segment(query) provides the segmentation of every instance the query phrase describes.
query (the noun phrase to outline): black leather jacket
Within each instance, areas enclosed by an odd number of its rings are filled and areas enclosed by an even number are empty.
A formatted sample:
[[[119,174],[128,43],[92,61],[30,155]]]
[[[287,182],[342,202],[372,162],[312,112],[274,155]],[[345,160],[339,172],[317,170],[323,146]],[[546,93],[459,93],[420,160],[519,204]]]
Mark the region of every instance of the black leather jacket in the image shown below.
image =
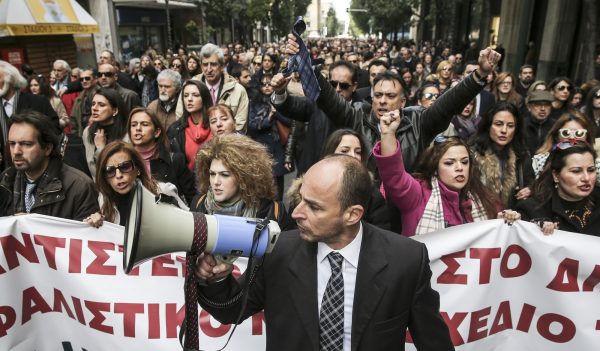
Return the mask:
[[[403,115],[401,124],[396,133],[398,141],[399,140],[407,172],[413,172],[417,162],[417,158],[430,143],[436,135],[446,130],[455,114],[459,114],[470,101],[482,90],[483,86],[479,85],[471,74],[457,85],[439,97],[432,106],[426,109],[422,107],[409,107],[402,110]],[[381,137],[378,127],[378,120],[373,111],[367,113],[362,109],[353,108],[352,104],[344,100],[335,90],[324,77],[318,75],[319,84],[321,89],[321,93],[317,101],[318,107],[323,110],[333,124],[335,128],[350,128],[361,133],[371,148],[368,163],[368,167],[371,171],[376,172],[376,167],[372,152],[372,148]]]

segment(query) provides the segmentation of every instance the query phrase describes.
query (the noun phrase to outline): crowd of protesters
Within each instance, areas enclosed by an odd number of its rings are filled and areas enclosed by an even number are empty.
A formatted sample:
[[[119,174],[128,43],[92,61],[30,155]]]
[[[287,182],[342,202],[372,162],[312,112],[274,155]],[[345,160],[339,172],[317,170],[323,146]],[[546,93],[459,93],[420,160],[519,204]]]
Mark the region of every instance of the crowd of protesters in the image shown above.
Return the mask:
[[[526,219],[538,223],[547,234],[557,228],[599,236],[600,198],[596,136],[600,130],[600,81],[593,80],[577,85],[568,77],[556,77],[548,81],[536,80],[535,66],[523,65],[517,75],[502,70],[502,55],[489,48],[481,50],[475,44],[456,52],[448,46],[353,39],[318,40],[306,42],[315,76],[299,71],[285,77],[279,73],[287,65],[288,57],[298,52],[297,42],[245,45],[238,43],[222,46],[207,43],[197,52],[188,52],[182,46],[161,56],[152,49],[122,65],[108,49],[101,52],[96,66],[71,68],[65,60],[56,60],[48,77],[34,73],[28,64],[19,70],[0,60],[0,82],[3,174],[0,179],[0,211],[4,216],[21,212],[56,213],[97,226],[106,220],[124,225],[127,197],[137,179],[152,191],[168,193],[179,199],[180,207],[204,212],[251,216],[266,215],[278,220],[287,228],[294,227],[285,208],[295,208],[303,173],[324,156],[344,153],[360,160],[372,176],[373,194],[364,218],[367,222],[410,236],[465,223],[499,217],[511,217],[515,208]],[[86,216],[72,211],[48,211],[53,182],[62,183],[63,199],[86,184]],[[320,89],[316,102],[304,95],[304,82],[315,77]],[[284,176],[294,170],[299,178],[288,191],[290,203],[284,205]],[[87,181],[72,183],[74,175]],[[73,206],[71,198],[60,206]]]

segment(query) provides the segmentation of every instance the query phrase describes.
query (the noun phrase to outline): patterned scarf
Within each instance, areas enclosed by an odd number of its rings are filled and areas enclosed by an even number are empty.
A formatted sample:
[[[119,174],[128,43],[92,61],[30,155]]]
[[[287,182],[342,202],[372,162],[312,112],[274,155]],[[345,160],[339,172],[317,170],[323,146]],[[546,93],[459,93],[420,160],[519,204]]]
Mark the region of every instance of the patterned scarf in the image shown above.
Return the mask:
[[[432,191],[422,216],[415,231],[415,235],[419,235],[443,229],[446,227],[443,210],[442,199],[437,177],[432,177],[431,182],[431,187]],[[474,222],[480,221],[488,219],[484,208],[480,201],[470,193],[466,194],[472,204],[471,213]]]

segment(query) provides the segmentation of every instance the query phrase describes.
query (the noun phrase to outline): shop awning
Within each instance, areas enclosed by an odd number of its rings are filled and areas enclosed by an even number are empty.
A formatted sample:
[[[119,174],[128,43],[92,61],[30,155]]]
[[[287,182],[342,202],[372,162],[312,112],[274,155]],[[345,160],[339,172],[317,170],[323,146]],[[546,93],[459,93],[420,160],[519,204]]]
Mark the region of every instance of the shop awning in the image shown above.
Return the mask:
[[[0,37],[13,36],[31,36],[48,35],[81,34],[94,33],[100,31],[97,22],[74,0],[0,0]]]
[[[153,9],[165,9],[166,5],[166,0],[113,0],[114,6],[122,6],[137,7]],[[197,0],[169,0],[169,7],[172,9],[186,9],[193,8],[197,7]]]

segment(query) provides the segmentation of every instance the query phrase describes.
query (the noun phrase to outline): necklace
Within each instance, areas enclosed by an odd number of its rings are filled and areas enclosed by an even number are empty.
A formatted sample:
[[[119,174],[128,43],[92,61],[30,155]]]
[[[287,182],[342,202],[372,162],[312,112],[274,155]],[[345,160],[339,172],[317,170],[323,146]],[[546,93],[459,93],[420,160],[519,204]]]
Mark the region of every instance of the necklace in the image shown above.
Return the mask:
[[[576,208],[568,210],[564,210],[569,219],[576,223],[581,230],[587,226],[587,222],[592,213],[593,203],[588,199],[584,205],[580,208]]]

